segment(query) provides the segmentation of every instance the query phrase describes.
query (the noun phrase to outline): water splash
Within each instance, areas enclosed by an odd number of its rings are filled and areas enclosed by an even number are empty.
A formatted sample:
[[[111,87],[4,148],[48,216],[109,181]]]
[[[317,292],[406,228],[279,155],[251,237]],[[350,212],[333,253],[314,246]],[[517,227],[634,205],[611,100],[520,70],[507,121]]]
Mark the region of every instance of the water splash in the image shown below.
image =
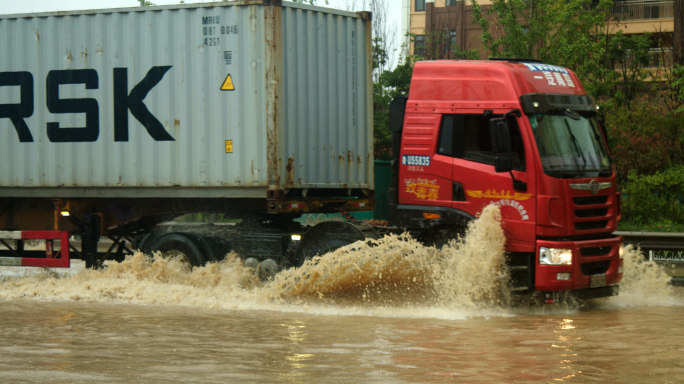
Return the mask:
[[[623,269],[624,273],[623,279],[620,285],[620,294],[616,297],[610,298],[609,304],[619,306],[659,306],[680,305],[684,304],[681,299],[677,297],[671,284],[671,277],[666,274],[664,268],[655,262],[647,260],[641,250],[628,244],[624,251]]]
[[[83,269],[70,276],[59,276],[46,270],[39,270],[35,273],[24,277],[10,277],[0,282],[0,300],[31,299],[55,301],[91,301],[111,303],[126,303],[156,305],[184,305],[211,308],[230,308],[241,307],[240,303],[249,301],[255,288],[262,284],[250,269],[244,267],[236,255],[230,255],[220,263],[211,263],[199,268],[189,269],[182,261],[165,259],[158,256],[151,258],[141,253],[137,253],[122,263],[112,263],[104,270]]]
[[[299,268],[283,271],[270,282],[262,283],[253,269],[245,267],[236,254],[230,254],[222,261],[191,270],[181,262],[137,253],[122,263],[109,263],[105,270],[82,270],[66,277],[61,270],[52,271],[31,269],[25,276],[10,276],[0,280],[0,300],[30,299],[48,301],[86,301],[231,309],[262,309],[323,314],[438,318],[451,319],[478,316],[500,316],[539,311],[536,307],[523,308],[511,306],[504,252],[505,237],[501,225],[501,216],[498,207],[489,206],[472,224],[461,241],[455,241],[441,249],[424,246],[406,235],[392,235],[376,241],[355,243],[309,261]],[[638,250],[627,248],[624,264],[625,273],[620,296],[600,301],[601,306],[681,305],[681,300],[675,297],[667,276],[656,263],[645,261]],[[577,310],[566,306],[559,311]]]
[[[497,306],[509,303],[511,294],[507,288],[508,280],[508,275],[505,264],[505,235],[501,225],[501,214],[499,208],[493,206],[489,206],[484,209],[479,219],[470,226],[463,241],[452,244],[441,252],[441,263],[437,264],[440,269],[436,275],[440,304],[446,306],[466,306],[470,307]]]
[[[505,237],[502,229],[500,212],[497,207],[491,206],[485,209],[480,218],[469,227],[464,238],[440,249],[433,247],[425,247],[407,235],[390,235],[376,241],[359,242],[346,246],[326,255],[307,261],[302,267],[286,271],[278,275],[266,289],[266,294],[270,297],[283,300],[309,298],[354,300],[384,306],[413,306],[420,304],[442,307],[490,307],[507,301],[504,243]]]

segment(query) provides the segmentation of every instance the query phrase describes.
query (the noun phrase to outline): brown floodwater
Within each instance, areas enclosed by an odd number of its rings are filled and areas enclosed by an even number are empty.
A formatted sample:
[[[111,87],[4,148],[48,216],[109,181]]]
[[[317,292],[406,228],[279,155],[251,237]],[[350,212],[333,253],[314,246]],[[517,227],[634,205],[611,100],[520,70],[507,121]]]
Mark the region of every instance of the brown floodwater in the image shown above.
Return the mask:
[[[673,288],[659,265],[645,261],[637,250],[627,250],[625,258],[625,276],[619,296],[582,303],[569,302],[552,305],[512,305],[507,291],[502,232],[496,209],[487,209],[463,242],[441,250],[423,247],[408,238],[390,237],[370,246],[357,243],[313,261],[298,269],[281,272],[273,281],[262,282],[232,254],[220,263],[188,271],[181,262],[137,255],[120,264],[112,263],[103,271],[84,270],[81,262],[68,270],[0,268],[0,383],[264,383],[422,383],[445,382],[472,383],[684,383],[684,288]]]

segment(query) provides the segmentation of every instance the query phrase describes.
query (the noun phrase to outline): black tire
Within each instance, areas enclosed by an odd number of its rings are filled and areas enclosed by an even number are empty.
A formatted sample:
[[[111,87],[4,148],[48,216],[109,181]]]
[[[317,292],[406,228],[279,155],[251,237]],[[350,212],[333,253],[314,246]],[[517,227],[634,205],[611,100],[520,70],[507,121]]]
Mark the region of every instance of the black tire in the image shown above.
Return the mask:
[[[323,240],[317,244],[309,248],[301,253],[297,261],[297,267],[303,265],[305,261],[311,259],[316,256],[321,256],[333,251],[344,246],[352,243],[353,242],[343,239],[338,238],[332,239]]]
[[[201,238],[191,234],[181,233],[173,233],[162,236],[155,241],[149,249],[153,252],[161,252],[163,257],[172,257],[179,256],[183,258],[186,262],[192,266],[200,266],[204,265],[205,261],[213,259],[210,248],[207,245]]]
[[[370,226],[366,224],[340,221],[328,221],[317,224],[303,235],[300,243],[291,262],[293,266],[298,267],[302,265],[308,259],[328,253],[346,245],[369,238],[378,238],[376,231]]]
[[[461,226],[453,225],[445,225],[430,229],[420,238],[420,242],[427,246],[433,246],[439,249],[441,249],[447,245],[453,240],[459,240],[465,236],[466,228]]]

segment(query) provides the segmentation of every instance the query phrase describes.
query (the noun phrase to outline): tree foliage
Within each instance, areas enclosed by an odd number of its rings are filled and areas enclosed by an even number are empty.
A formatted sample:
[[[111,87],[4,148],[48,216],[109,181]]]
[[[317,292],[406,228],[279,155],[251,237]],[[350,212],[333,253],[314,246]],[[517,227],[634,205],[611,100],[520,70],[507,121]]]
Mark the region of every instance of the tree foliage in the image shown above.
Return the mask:
[[[678,165],[647,176],[640,176],[633,172],[629,176],[629,182],[623,190],[623,218],[635,224],[647,225],[655,220],[661,223],[667,223],[684,224],[684,166]]]
[[[377,83],[381,74],[393,66],[391,55],[394,50],[395,42],[396,26],[389,24],[388,14],[389,12],[389,0],[365,0],[364,8],[369,10],[372,15],[371,27],[372,29],[372,42],[373,74],[373,78]]]
[[[606,36],[601,30],[612,4],[611,0],[569,0],[565,1],[547,0],[494,0],[485,15],[477,1],[473,0],[474,19],[481,27],[483,31],[482,38],[483,44],[492,56],[501,57],[535,58],[545,62],[553,62],[573,68],[580,73],[598,64],[596,57],[601,55]]]
[[[670,70],[666,72],[666,83],[668,86],[663,93],[663,102],[667,105],[669,109],[675,111],[676,114],[680,115],[684,114],[684,66],[680,65],[675,65]]]
[[[392,135],[389,129],[389,107],[392,100],[396,97],[408,95],[413,66],[414,58],[408,55],[403,62],[392,70],[387,70],[381,73],[377,82],[373,83],[373,98],[375,157],[378,160],[389,160],[391,157]]]
[[[651,57],[650,50],[652,43],[650,34],[626,36],[619,31],[613,35],[607,37],[605,51],[603,57],[603,67],[599,69],[604,76],[600,78],[586,75],[591,93],[598,97],[610,97],[613,103],[619,105],[628,105],[646,91],[647,81],[652,75],[645,69],[651,64]]]
[[[628,106],[609,102],[604,105],[608,130],[609,145],[620,185],[624,185],[628,182],[627,177],[631,172],[633,180],[637,175],[649,175],[667,170],[670,166],[679,165],[684,165],[684,127],[681,123],[681,117],[674,112],[659,104],[646,102],[640,100]]]

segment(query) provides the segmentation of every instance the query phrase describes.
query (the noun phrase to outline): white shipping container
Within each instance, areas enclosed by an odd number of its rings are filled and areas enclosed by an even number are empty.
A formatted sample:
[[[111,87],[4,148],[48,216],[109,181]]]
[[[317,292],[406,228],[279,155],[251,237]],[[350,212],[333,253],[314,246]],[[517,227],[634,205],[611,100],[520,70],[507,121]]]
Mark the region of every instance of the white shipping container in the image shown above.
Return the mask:
[[[0,16],[0,197],[266,197],[268,192],[296,188],[373,188],[373,158],[371,92],[370,14],[359,14],[275,0],[248,0],[234,2]]]

